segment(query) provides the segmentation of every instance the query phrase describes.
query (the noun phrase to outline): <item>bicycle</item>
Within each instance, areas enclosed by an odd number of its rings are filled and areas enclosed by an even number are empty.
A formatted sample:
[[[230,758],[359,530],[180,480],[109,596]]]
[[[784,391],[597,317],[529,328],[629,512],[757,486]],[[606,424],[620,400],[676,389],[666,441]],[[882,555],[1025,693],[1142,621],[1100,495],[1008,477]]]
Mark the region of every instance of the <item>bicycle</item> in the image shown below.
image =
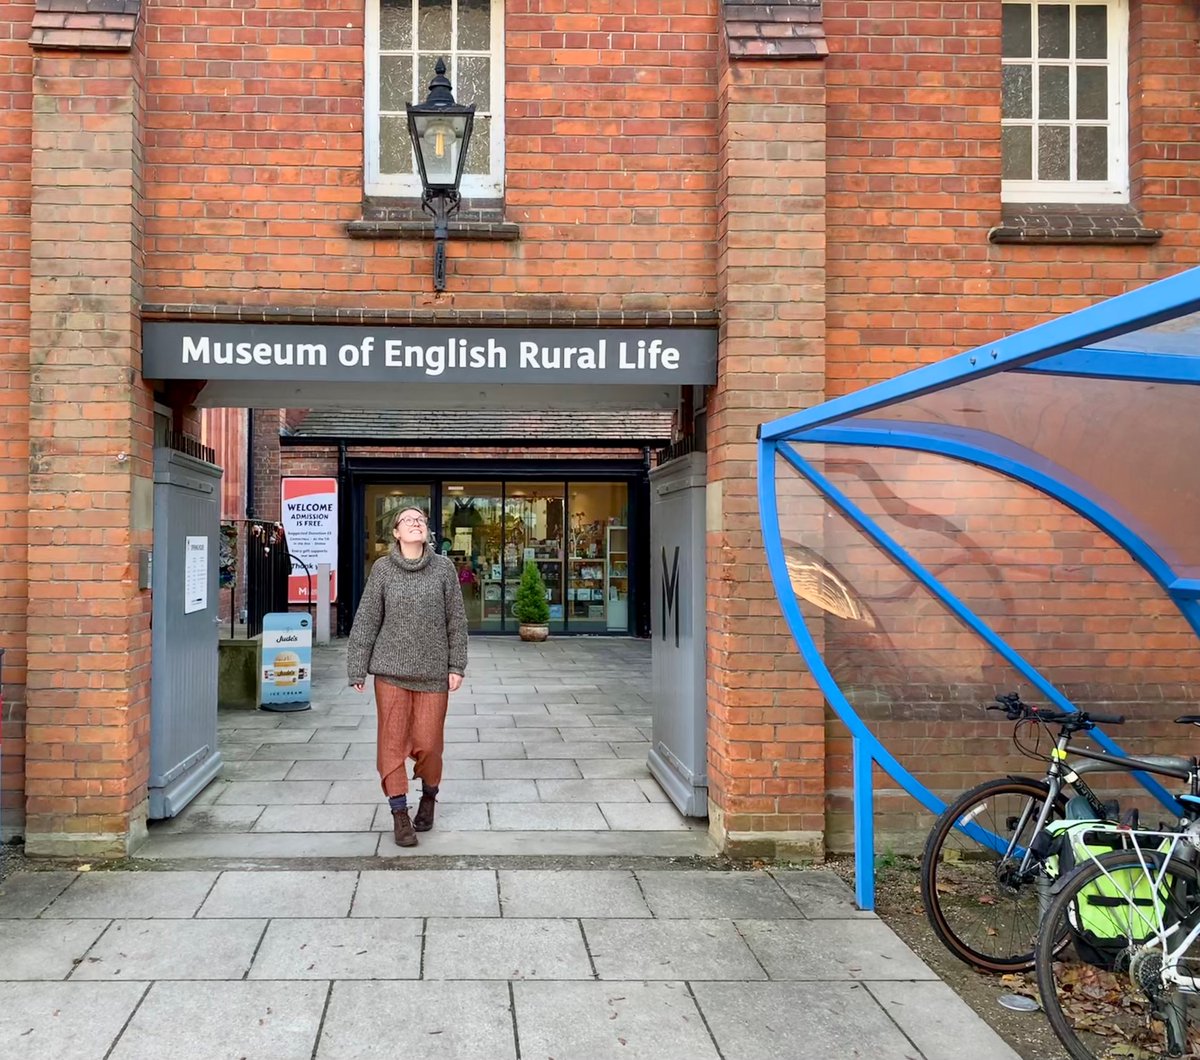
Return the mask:
[[[1123,725],[1125,717],[1091,712],[1066,712],[1029,706],[1015,693],[995,697],[999,705],[985,708],[1002,711],[1015,724],[1013,739],[1018,751],[1041,760],[1045,757],[1021,745],[1021,726],[1057,727],[1044,779],[1013,775],[984,782],[960,796],[944,810],[928,836],[921,864],[921,896],[932,930],[953,955],[976,969],[999,974],[1032,970],[1038,928],[1050,900],[1047,855],[1033,841],[1052,821],[1064,819],[1067,809],[1066,787],[1079,794],[1096,821],[1114,821],[1118,808],[1101,800],[1082,778],[1082,774],[1104,768],[1152,773],[1190,782],[1192,795],[1197,793],[1196,759],[1173,756],[1124,757],[1071,743],[1071,736],[1094,729],[1097,724]],[[1067,762],[1072,754],[1084,762]]]
[[[1037,937],[1036,976],[1041,1002],[1051,1026],[1073,1060],[1104,1060],[1109,1057],[1200,1056],[1200,1028],[1188,1019],[1200,990],[1200,952],[1196,952],[1200,931],[1200,823],[1192,822],[1182,832],[1118,831],[1126,849],[1091,857],[1058,883]],[[1094,956],[1095,930],[1102,931],[1114,957],[1099,963]],[[1058,941],[1064,933],[1072,945]]]

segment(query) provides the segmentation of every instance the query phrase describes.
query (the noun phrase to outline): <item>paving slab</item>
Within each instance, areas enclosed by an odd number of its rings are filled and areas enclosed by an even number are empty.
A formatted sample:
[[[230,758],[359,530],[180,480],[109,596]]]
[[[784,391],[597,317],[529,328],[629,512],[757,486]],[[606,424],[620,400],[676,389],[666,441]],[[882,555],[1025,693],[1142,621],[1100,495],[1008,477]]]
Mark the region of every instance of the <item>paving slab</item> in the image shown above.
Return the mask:
[[[416,979],[420,977],[423,919],[336,919],[274,920],[268,928],[249,975],[250,979],[295,980]]]
[[[637,875],[648,904],[656,918],[753,918],[757,919],[798,918],[804,915],[767,872],[641,871]]]
[[[606,820],[595,804],[576,802],[556,803],[492,803],[489,807],[491,829],[498,831],[514,830],[521,831],[546,830],[552,831],[575,830],[605,830]]]
[[[64,980],[109,924],[107,920],[30,920],[7,922],[0,931],[0,980],[9,981],[34,980]]]
[[[168,835],[198,833],[242,832],[250,830],[263,813],[265,807],[261,805],[235,805],[225,806],[218,804],[194,808],[175,818],[150,823],[150,832],[155,835]]]
[[[0,982],[0,1056],[28,1060],[101,1060],[147,989],[146,983],[8,983]]]
[[[363,804],[327,805],[312,806],[267,806],[250,831],[257,832],[347,832],[372,830],[375,807]]]
[[[0,919],[37,917],[75,878],[76,872],[59,871],[35,872],[28,871],[16,873],[0,883]]]
[[[395,846],[390,837],[385,835],[379,845],[377,855],[381,858],[392,859],[427,855],[444,856],[481,856],[504,855],[571,857],[715,857],[719,852],[708,834],[701,830],[622,832],[576,830],[509,831],[499,830],[449,832],[436,831],[422,834],[417,849],[403,849]]]
[[[919,1053],[862,985],[847,983],[733,983],[697,982],[691,986],[697,1002],[724,1057],[740,1060],[778,1060],[782,1057],[840,1058],[861,1057],[876,1060],[922,1060]],[[990,1060],[989,1054],[962,1051],[954,1059]]]
[[[612,830],[668,831],[704,827],[703,822],[685,817],[671,804],[600,802],[599,807]]]
[[[765,980],[767,975],[730,920],[677,920],[665,921],[584,919],[582,923],[599,979],[605,980]]]
[[[286,871],[227,871],[222,873],[198,913],[200,918],[250,918],[343,917],[349,914],[359,875],[355,872]]]
[[[561,780],[546,779],[536,781],[539,794],[542,800],[549,803],[561,802],[612,803],[628,802],[642,804],[647,801],[644,794],[633,779]]]
[[[362,871],[351,912],[352,917],[498,917],[500,913],[496,876],[492,870],[459,870],[449,873],[439,870],[375,871]]]
[[[645,760],[627,759],[619,759],[612,757],[581,756],[576,763],[585,779],[626,778],[651,778],[649,768]]]
[[[523,779],[511,779],[509,780],[465,780],[441,785],[439,789],[438,802],[468,803],[539,802],[535,781]]]
[[[367,857],[376,854],[379,838],[376,832],[326,833],[251,833],[168,835],[153,836],[138,852],[139,857],[154,860],[169,860],[199,858],[313,858],[318,857],[341,858]]]
[[[280,781],[285,779],[292,765],[291,761],[249,759],[244,761],[232,762],[224,762],[220,776],[224,781]]]
[[[567,759],[537,759],[533,760],[491,760],[483,763],[483,774],[488,779],[576,779],[580,778],[580,770],[574,761]]]
[[[475,743],[447,743],[444,748],[444,758],[447,762],[462,758],[486,760],[511,759],[522,759],[526,757],[525,745],[519,742],[481,742]]]
[[[883,922],[864,920],[738,920],[737,929],[774,980],[936,980],[936,976]]]
[[[74,919],[85,918],[123,919],[130,918],[190,918],[196,913],[217,878],[216,872],[183,871],[166,873],[155,872],[137,873],[115,871],[83,873],[42,913],[43,917]]]
[[[286,775],[289,781],[312,781],[316,780],[339,781],[374,781],[378,793],[379,789],[378,776],[374,762],[366,759],[309,761],[299,761],[289,764]]]
[[[593,979],[593,972],[578,921],[555,919],[460,919],[430,918],[426,925],[423,973],[424,979],[507,980],[530,979],[554,980]]]
[[[262,805],[275,803],[289,805],[319,804],[324,802],[331,786],[329,782],[321,781],[286,781],[264,782],[237,781],[228,783],[220,796],[220,805],[257,804]]]
[[[275,745],[308,743],[313,737],[315,730],[311,729],[286,731],[278,727],[269,731],[232,729],[224,730],[221,734],[230,742],[253,742],[259,745],[269,743]]]
[[[316,1054],[316,1060],[394,1060],[398,1057],[411,1057],[415,1060],[516,1060],[516,1049],[508,985],[502,982],[335,982]]]
[[[113,922],[71,975],[72,980],[110,980],[133,981],[169,980],[222,980],[241,979],[248,970],[267,923],[263,920],[118,920]]]
[[[201,988],[186,982],[155,982],[112,1052],[109,1060],[160,1060],[164,1057],[191,1057],[209,1060],[299,1060],[312,1054],[329,990],[327,983],[237,981],[207,983]]]
[[[875,913],[858,909],[851,888],[831,872],[816,870],[771,870],[771,874],[808,919],[878,919]]]
[[[981,1060],[1019,1060],[1018,1056],[977,1014],[943,982],[893,982],[868,982],[867,988],[888,1015],[915,1044],[927,1060],[961,1060],[965,1057]]]
[[[252,756],[253,760],[342,760],[349,747],[349,743],[306,743],[302,744],[263,742]]]
[[[522,1056],[569,1060],[720,1060],[686,984],[679,982],[517,982],[513,989]],[[777,1052],[772,1059],[790,1054]]]
[[[635,877],[631,871],[575,870],[500,870],[499,875],[501,909],[503,917],[542,917],[647,918],[651,915]]]

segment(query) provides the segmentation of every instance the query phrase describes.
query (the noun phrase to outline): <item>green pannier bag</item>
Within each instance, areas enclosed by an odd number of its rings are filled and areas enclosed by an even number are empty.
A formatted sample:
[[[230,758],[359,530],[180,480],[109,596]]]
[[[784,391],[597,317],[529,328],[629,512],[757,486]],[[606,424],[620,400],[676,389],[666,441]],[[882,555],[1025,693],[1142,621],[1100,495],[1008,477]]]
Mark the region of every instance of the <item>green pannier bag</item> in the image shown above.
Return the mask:
[[[1162,893],[1155,899],[1152,883],[1140,868],[1119,869],[1099,878],[1080,891],[1068,915],[1073,944],[1079,959],[1105,970],[1123,969],[1131,949],[1147,941],[1159,930],[1165,906]],[[1115,850],[1132,849],[1131,833],[1112,822],[1068,819],[1050,823],[1045,829],[1048,838],[1046,866],[1052,880],[1065,878],[1077,867]]]

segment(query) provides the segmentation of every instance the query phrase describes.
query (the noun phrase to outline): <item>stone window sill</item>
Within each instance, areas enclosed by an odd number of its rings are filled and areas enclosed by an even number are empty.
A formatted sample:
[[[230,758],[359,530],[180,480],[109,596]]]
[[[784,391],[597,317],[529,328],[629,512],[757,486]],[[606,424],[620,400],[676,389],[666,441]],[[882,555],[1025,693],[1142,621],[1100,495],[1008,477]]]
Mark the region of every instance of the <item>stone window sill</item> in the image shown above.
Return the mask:
[[[989,231],[989,240],[995,244],[1056,245],[1068,244],[1085,245],[1143,245],[1156,243],[1163,238],[1163,231],[1146,227],[1139,213],[1130,206],[1041,204],[1010,204],[1003,205],[1001,224]]]
[[[396,239],[427,240],[433,238],[433,220],[423,212],[416,200],[368,200],[364,202],[362,220],[347,222],[346,230],[349,237],[359,239]],[[464,200],[459,210],[450,220],[451,238],[495,241],[512,241],[520,238],[520,226],[505,219],[501,202]]]

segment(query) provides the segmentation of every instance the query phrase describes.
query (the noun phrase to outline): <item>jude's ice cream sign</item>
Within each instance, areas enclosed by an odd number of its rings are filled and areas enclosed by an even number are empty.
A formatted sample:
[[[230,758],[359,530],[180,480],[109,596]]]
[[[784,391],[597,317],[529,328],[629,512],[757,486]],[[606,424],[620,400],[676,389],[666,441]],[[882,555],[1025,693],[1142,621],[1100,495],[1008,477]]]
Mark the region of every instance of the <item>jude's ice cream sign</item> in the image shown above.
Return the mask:
[[[586,382],[601,383],[707,384],[715,382],[716,331],[697,328],[633,329],[558,329],[358,328],[331,326],[145,323],[143,333],[143,376],[154,379],[188,379],[417,381],[536,383]]]

